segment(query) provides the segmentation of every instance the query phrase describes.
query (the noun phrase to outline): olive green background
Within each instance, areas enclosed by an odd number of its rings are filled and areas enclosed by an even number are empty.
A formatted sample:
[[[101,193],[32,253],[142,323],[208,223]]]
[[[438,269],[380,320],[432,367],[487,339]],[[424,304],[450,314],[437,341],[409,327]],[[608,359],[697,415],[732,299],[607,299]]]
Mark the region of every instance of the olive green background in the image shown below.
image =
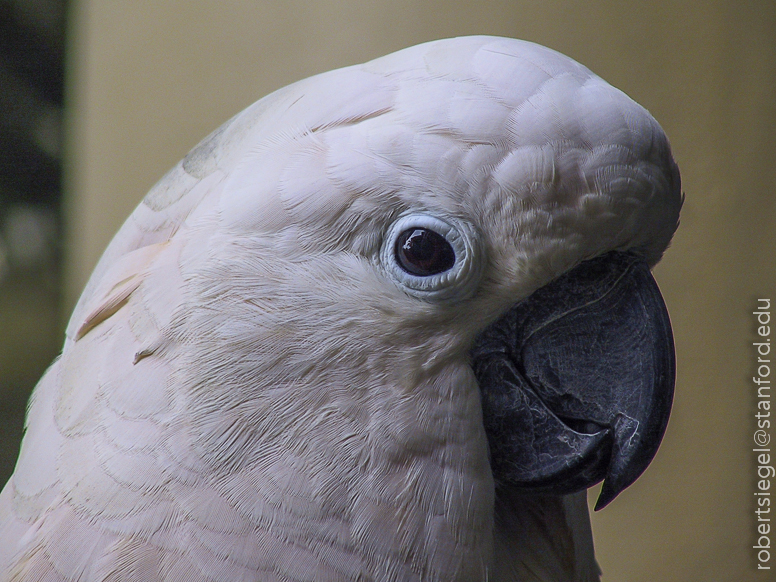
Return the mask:
[[[71,6],[66,122],[66,253],[63,306],[59,314],[32,291],[10,311],[0,296],[0,322],[5,340],[0,346],[0,372],[31,386],[60,345],[62,325],[104,246],[147,189],[209,131],[264,94],[311,74],[359,62],[426,40],[466,34],[494,34],[536,41],[574,57],[649,109],[668,133],[681,170],[686,199],[679,231],[656,274],[672,316],[678,355],[678,379],[674,411],[660,452],[641,479],[592,520],[604,582],[745,581],[776,580],[776,547],[770,562],[773,574],[755,571],[755,461],[752,446],[756,395],[749,378],[755,373],[755,321],[752,313],[758,297],[776,298],[776,202],[776,3],[769,1],[490,1],[194,1],[80,1]],[[25,395],[0,395],[3,419],[23,405]],[[15,457],[18,441],[3,442],[3,457]],[[23,371],[8,372],[11,361],[29,364]]]

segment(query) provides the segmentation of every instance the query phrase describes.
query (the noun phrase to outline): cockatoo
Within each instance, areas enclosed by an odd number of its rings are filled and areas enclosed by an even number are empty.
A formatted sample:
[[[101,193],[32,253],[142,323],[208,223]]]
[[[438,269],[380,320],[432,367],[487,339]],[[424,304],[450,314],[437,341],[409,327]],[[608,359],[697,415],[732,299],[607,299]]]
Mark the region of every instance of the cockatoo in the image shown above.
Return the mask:
[[[73,313],[62,352],[33,391],[18,465],[0,497],[0,580],[26,582],[169,581],[586,581],[598,579],[584,490],[604,478],[599,506],[607,503],[639,476],[653,457],[667,423],[674,382],[673,340],[665,306],[651,274],[676,229],[682,199],[679,174],[663,131],[646,110],[573,60],[530,42],[482,36],[435,41],[292,84],[258,101],[211,134],[153,187],[108,246]]]

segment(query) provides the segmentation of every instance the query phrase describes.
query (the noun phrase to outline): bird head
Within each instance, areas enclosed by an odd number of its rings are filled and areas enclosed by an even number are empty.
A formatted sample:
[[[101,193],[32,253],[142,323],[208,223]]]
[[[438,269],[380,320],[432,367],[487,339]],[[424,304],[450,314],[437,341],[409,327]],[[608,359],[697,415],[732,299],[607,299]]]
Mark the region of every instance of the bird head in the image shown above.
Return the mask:
[[[603,506],[637,478],[653,458],[667,423],[674,383],[674,351],[667,311],[649,269],[660,260],[676,228],[682,200],[679,175],[663,130],[646,110],[579,64],[551,50],[526,42],[482,36],[422,44],[368,63],[312,77],[274,93],[236,116],[191,152],[147,197],[144,205],[160,211],[197,197],[197,188],[209,181],[208,196],[186,213],[187,239],[201,242],[182,251],[187,293],[195,298],[176,320],[181,338],[197,328],[202,345],[219,346],[200,359],[202,377],[217,385],[212,370],[262,379],[269,385],[301,385],[308,378],[352,391],[381,383],[409,393],[451,365],[475,373],[495,483],[532,491],[568,494],[606,479],[598,506]]]

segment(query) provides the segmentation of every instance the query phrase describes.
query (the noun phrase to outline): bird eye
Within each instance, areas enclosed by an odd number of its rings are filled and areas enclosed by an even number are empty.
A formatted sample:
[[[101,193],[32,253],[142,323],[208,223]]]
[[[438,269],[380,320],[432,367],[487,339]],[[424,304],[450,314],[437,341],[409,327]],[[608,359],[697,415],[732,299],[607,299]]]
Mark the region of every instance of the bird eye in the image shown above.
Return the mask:
[[[381,262],[387,273],[403,290],[414,296],[433,301],[465,298],[469,296],[476,290],[484,263],[478,230],[471,224],[459,218],[447,216],[443,218],[422,212],[404,214],[388,227],[380,253]]]
[[[443,236],[432,230],[424,228],[411,228],[401,232],[397,238],[395,252],[398,263],[404,270],[413,275],[422,276],[430,276],[449,270],[455,263],[455,253],[451,245]]]

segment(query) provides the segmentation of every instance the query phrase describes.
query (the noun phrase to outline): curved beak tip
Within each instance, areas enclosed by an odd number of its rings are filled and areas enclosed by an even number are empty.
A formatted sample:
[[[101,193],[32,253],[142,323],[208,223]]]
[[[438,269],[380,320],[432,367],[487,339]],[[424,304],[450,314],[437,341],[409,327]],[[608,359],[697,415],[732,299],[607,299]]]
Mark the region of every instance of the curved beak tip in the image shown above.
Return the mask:
[[[599,511],[611,503],[622,490],[611,485],[609,480],[605,480],[594,507],[594,511]]]

